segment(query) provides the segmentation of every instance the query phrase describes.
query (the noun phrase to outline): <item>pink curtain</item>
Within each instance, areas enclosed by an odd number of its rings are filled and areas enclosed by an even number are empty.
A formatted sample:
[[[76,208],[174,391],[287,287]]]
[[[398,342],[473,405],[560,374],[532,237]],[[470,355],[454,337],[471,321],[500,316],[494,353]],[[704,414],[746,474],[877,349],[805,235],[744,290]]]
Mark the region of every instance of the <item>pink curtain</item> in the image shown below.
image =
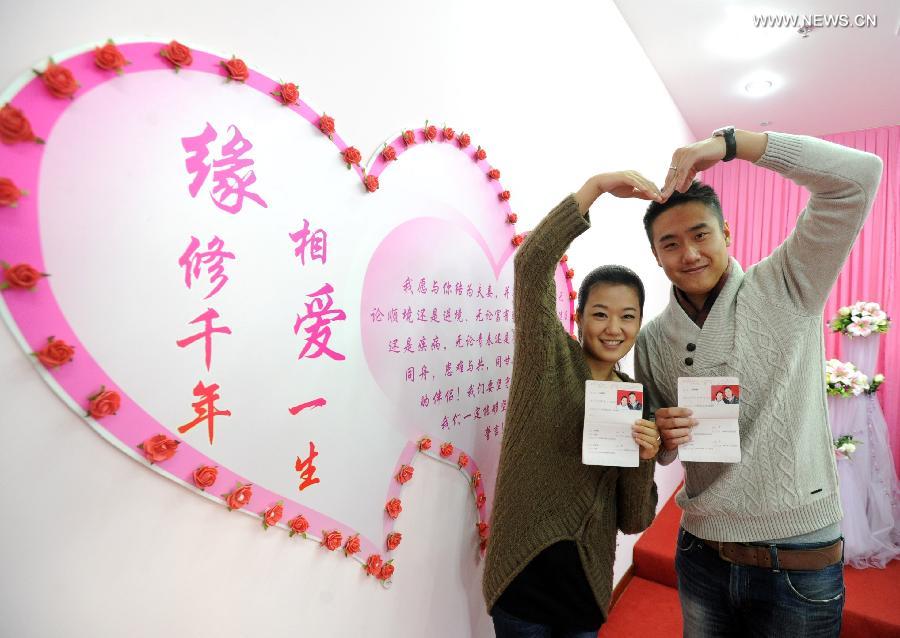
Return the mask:
[[[878,302],[893,321],[890,331],[880,338],[881,346],[876,369],[886,375],[886,381],[876,395],[880,400],[888,426],[890,442],[896,467],[900,468],[900,337],[900,297],[896,286],[900,275],[900,155],[900,125],[824,136],[826,140],[879,155],[884,163],[884,173],[871,213],[826,305],[825,321],[834,317],[839,307],[859,300]],[[747,162],[737,162],[717,165],[703,175],[703,180],[715,189],[720,197],[724,213],[733,233],[732,253],[745,269],[767,255],[788,236],[808,198],[807,192],[774,172],[761,169]],[[826,329],[826,356],[842,358],[839,336]]]

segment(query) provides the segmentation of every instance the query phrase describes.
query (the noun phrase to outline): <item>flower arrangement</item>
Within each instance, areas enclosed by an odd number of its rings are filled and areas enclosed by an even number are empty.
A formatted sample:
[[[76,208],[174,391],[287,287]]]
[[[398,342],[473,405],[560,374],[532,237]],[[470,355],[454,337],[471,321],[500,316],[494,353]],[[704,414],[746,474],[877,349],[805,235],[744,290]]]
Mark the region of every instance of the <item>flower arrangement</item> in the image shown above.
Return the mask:
[[[826,362],[826,390],[829,395],[842,397],[857,396],[869,390],[870,385],[867,376],[858,370],[852,363],[840,361],[836,359],[831,359]]]
[[[844,458],[851,459],[851,455],[855,452],[858,445],[863,445],[862,441],[853,438],[852,435],[844,435],[833,441],[834,448],[836,457],[839,459]]]
[[[890,319],[877,302],[857,302],[851,306],[846,306],[839,309],[838,314],[829,324],[832,330],[853,337],[865,337],[875,333],[886,333],[890,325]]]

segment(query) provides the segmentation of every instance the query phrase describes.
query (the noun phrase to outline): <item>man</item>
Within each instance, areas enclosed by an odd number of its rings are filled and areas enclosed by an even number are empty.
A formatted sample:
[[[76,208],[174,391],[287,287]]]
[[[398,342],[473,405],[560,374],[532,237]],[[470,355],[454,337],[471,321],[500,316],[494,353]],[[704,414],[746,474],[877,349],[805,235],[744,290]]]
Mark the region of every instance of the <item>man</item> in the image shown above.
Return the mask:
[[[737,376],[742,392],[739,422],[742,455],[740,463],[684,463],[685,484],[676,499],[683,511],[676,560],[685,636],[785,635],[838,636],[843,605],[842,544],[840,538],[841,506],[825,401],[822,314],[826,299],[869,212],[880,179],[881,161],[875,156],[808,137],[742,131],[727,127],[710,138],[676,150],[659,202],[650,205],[643,220],[653,254],[673,285],[668,307],[638,334],[635,373],[664,440],[659,462],[670,463],[697,423],[689,409],[677,407],[677,377]],[[696,173],[735,158],[775,171],[808,189],[811,196],[792,233],[772,254],[746,271],[727,254],[731,233],[714,190],[693,180]]]
[[[636,392],[631,392],[628,396],[628,400],[629,408],[633,410],[642,410],[643,404],[638,401]]]
[[[724,404],[739,404],[739,399],[735,394],[730,386],[725,386],[724,391]]]

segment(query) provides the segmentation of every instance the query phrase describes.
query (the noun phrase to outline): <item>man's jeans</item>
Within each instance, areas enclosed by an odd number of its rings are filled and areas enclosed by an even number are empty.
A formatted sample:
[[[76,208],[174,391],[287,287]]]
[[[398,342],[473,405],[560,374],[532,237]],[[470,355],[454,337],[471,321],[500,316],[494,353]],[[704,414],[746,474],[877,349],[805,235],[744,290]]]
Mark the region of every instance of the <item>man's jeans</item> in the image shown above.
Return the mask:
[[[679,529],[675,563],[686,638],[735,637],[839,637],[844,601],[843,564],[838,563],[816,571],[780,570],[736,565],[723,560],[716,551],[685,530]],[[832,543],[777,545],[782,549],[822,548]]]

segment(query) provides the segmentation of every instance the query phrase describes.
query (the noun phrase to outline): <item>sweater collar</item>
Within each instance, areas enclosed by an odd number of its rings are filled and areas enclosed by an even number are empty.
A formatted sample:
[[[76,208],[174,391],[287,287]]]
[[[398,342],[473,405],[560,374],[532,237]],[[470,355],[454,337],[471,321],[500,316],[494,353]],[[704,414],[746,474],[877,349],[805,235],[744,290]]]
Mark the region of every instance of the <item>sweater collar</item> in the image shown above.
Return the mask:
[[[690,300],[685,292],[673,286],[673,291],[675,298],[692,321],[702,328],[706,319],[718,296],[728,280],[731,268],[731,263],[729,262],[725,270],[717,283],[708,294],[701,308],[697,308]]]
[[[744,272],[739,263],[731,257],[727,277],[702,327],[698,326],[679,303],[673,286],[670,290],[669,303],[660,317],[662,330],[667,340],[679,357],[690,352],[696,368],[706,368],[727,363],[732,357],[735,332],[735,311],[737,295],[744,277]],[[686,351],[687,343],[693,343],[696,350]]]

